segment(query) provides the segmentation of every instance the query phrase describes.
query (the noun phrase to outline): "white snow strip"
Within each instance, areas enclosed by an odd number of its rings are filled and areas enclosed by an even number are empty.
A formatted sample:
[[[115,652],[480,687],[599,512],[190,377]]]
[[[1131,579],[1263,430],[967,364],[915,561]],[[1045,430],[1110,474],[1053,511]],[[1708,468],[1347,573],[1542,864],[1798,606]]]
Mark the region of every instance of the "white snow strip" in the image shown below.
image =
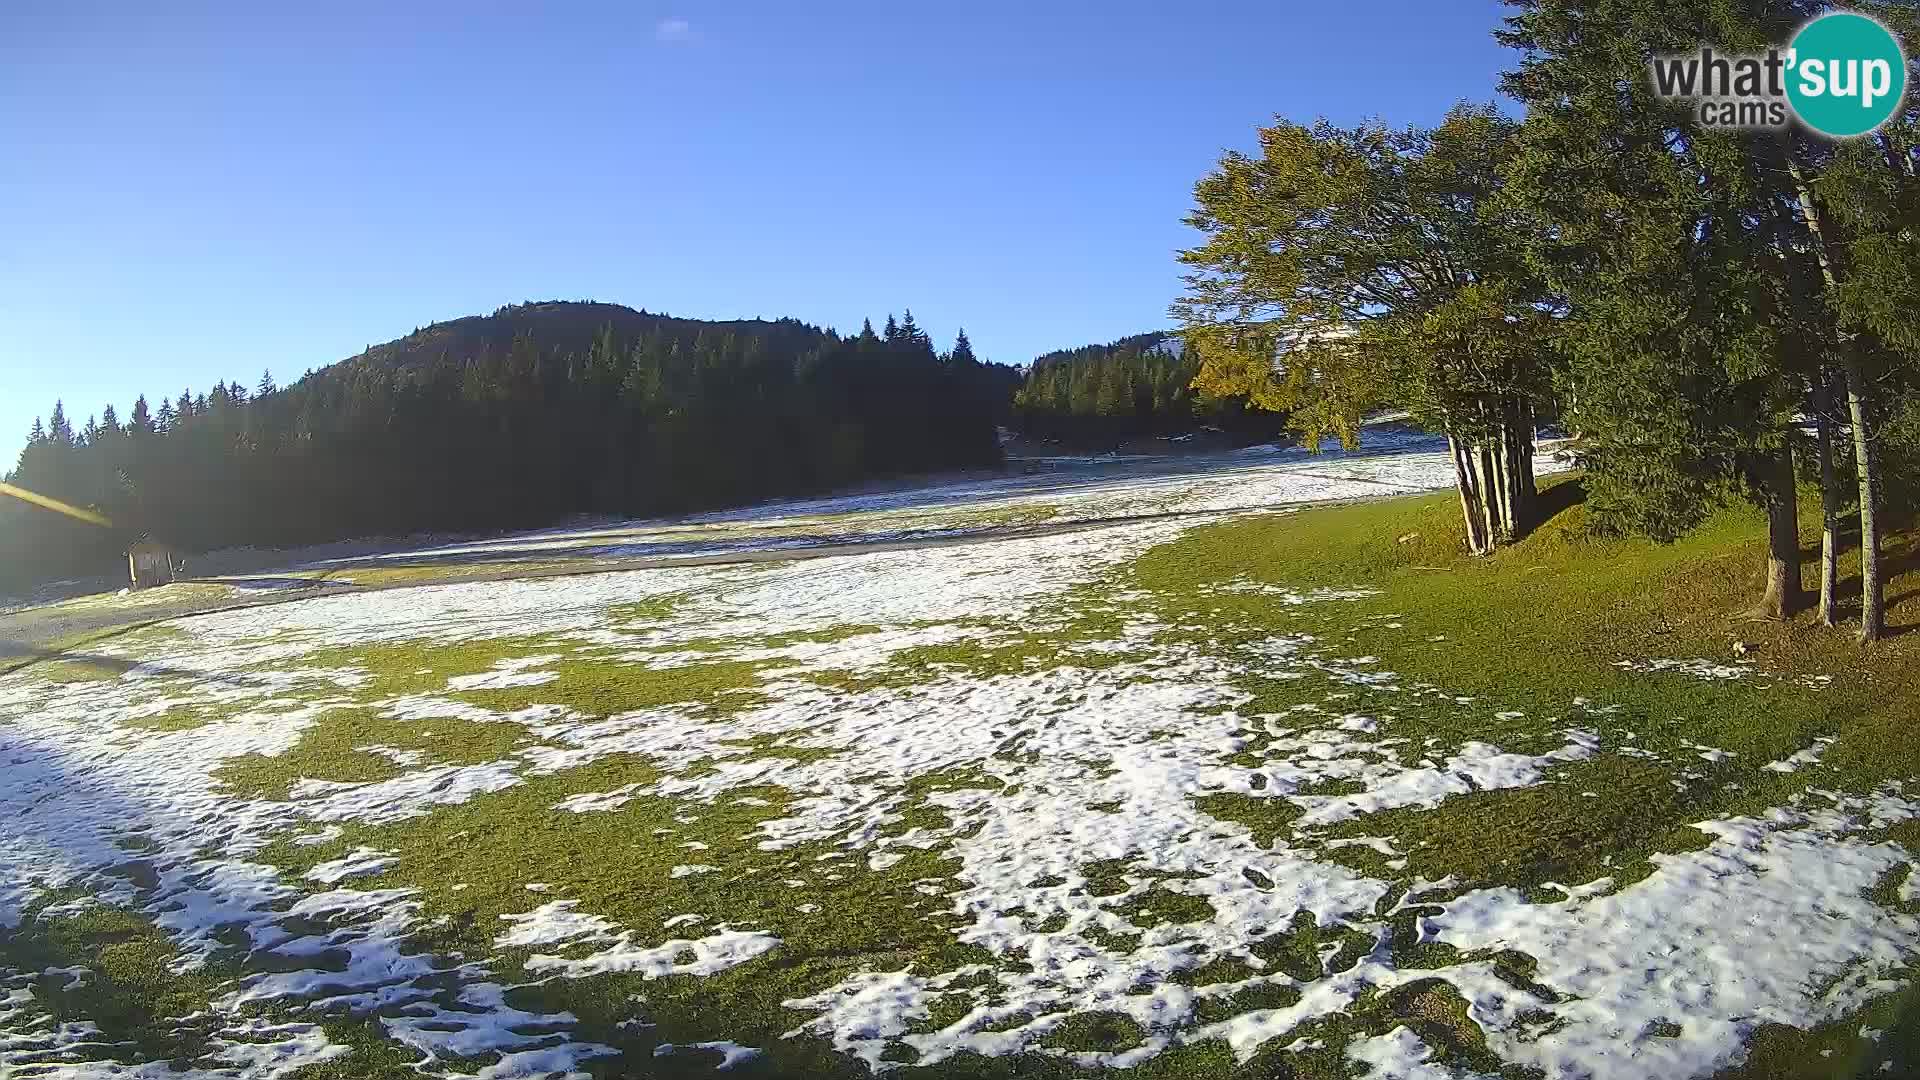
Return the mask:
[[[1781,773],[1791,773],[1803,768],[1818,764],[1824,751],[1836,740],[1832,737],[1817,737],[1809,746],[1794,753],[1783,759],[1771,762],[1762,767],[1770,771]]]
[[[673,939],[651,946],[633,945],[631,932],[621,931],[609,947],[576,960],[537,953],[525,963],[529,973],[551,972],[575,978],[613,972],[636,973],[651,979],[671,975],[709,975],[743,963],[778,946],[779,938],[755,931],[736,931],[722,927],[708,937],[697,939]]]
[[[320,863],[308,870],[303,877],[323,884],[332,885],[348,878],[376,874],[397,863],[400,859],[391,853],[362,846],[356,848],[345,857]]]
[[[512,924],[511,928],[495,937],[494,942],[499,947],[525,947],[553,944],[582,937],[602,938],[611,935],[617,928],[615,924],[598,916],[579,913],[575,910],[578,902],[573,900],[550,901],[527,913],[503,914],[499,918]]]

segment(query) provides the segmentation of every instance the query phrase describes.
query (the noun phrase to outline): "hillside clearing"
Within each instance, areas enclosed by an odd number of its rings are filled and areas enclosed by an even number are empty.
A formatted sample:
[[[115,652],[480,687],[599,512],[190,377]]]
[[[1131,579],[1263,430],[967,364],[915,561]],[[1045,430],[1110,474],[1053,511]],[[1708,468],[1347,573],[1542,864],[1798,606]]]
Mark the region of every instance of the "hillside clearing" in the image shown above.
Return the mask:
[[[19,1073],[164,1075],[163,1062],[218,1075],[703,1075],[1031,1075],[1126,1067],[1144,1076],[1853,1076],[1912,1061],[1902,997],[1919,940],[1912,636],[1864,657],[1839,634],[1727,621],[1750,587],[1757,521],[1734,513],[1672,548],[1580,538],[1575,505],[1528,541],[1487,561],[1458,558],[1450,494],[1200,524],[1154,519],[1087,532],[781,564],[681,568],[342,596],[183,620],[99,645],[109,678],[54,678],[39,664],[0,680],[2,1061]],[[1418,477],[1418,454],[1389,464]]]

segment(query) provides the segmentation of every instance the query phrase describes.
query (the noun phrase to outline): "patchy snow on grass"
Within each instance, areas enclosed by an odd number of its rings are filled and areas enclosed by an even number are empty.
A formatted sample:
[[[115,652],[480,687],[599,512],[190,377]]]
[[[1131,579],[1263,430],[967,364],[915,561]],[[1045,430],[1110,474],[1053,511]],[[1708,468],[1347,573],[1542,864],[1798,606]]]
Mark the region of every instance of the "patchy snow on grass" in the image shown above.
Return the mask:
[[[509,659],[498,662],[491,671],[478,674],[455,676],[447,680],[447,689],[453,691],[489,689],[543,685],[558,678],[558,672],[538,670],[561,659],[557,653]]]
[[[1400,1025],[1387,1034],[1357,1040],[1347,1047],[1347,1059],[1366,1068],[1365,1077],[1392,1078],[1396,1080],[1458,1080],[1461,1074],[1452,1069],[1428,1064],[1434,1051],[1409,1028]]]
[[[726,1071],[761,1054],[760,1048],[746,1046],[727,1040],[713,1040],[687,1044],[684,1048],[715,1052],[721,1054],[721,1061],[714,1067],[719,1071]],[[652,1054],[656,1057],[667,1057],[679,1052],[683,1047],[669,1042],[657,1045]]]
[[[1920,920],[1878,906],[1867,895],[1883,875],[1912,859],[1901,846],[1860,836],[1875,817],[1911,819],[1920,806],[1891,795],[1868,801],[1835,796],[1830,805],[1775,810],[1764,817],[1700,823],[1713,842],[1700,852],[1653,856],[1655,874],[1619,892],[1605,878],[1552,903],[1528,903],[1508,887],[1470,893],[1444,905],[1443,913],[1423,919],[1423,932],[1460,950],[1520,950],[1540,962],[1532,978],[1561,997],[1552,1001],[1515,988],[1486,969],[1441,972],[1465,993],[1496,1052],[1557,1076],[1705,1076],[1744,1060],[1744,1040],[1763,1022],[1807,1028],[1839,1019],[1895,987],[1914,958]]]
[[[1337,589],[1324,587],[1301,591],[1272,583],[1251,581],[1243,577],[1217,585],[1197,590],[1198,595],[1211,595],[1217,593],[1266,596],[1288,606],[1293,606],[1339,600],[1357,600],[1370,598],[1379,595],[1378,590],[1359,588]]]
[[[1013,525],[1056,524],[1167,513],[1282,510],[1307,504],[1442,488],[1453,484],[1452,465],[1442,438],[1410,430],[1370,429],[1359,452],[1346,452],[1330,441],[1317,454],[1300,447],[1267,446],[1222,455],[1122,460],[1105,456],[1056,460],[1127,466],[996,477],[816,499],[790,500],[676,520],[621,521],[571,529],[546,529],[484,540],[405,547],[382,553],[312,561],[304,565],[351,578],[353,566],[386,562],[456,565],[478,559],[651,557],[672,560],[853,542],[885,542],[972,533]],[[1535,457],[1538,475],[1564,470],[1568,465],[1549,456]]]
[[[257,1008],[372,1015],[434,1075],[454,1060],[497,1055],[481,1076],[562,1074],[619,1051],[580,1033],[572,1013],[519,1008],[513,991],[533,983],[562,1001],[573,980],[609,975],[741,979],[834,912],[800,889],[886,874],[970,959],[881,950],[784,1000],[795,1036],[814,1036],[877,1072],[977,1055],[1052,1054],[1078,1066],[1126,1068],[1189,1044],[1220,1039],[1240,1058],[1301,1040],[1303,1026],[1366,1008],[1377,991],[1436,977],[1458,988],[1495,1053],[1559,1076],[1701,1076],[1736,1060],[1756,1023],[1820,1024],[1860,1005],[1913,959],[1920,925],[1866,895],[1909,856],[1863,832],[1920,814],[1901,794],[1813,796],[1768,816],[1703,823],[1705,850],[1653,857],[1655,872],[1630,886],[1574,882],[1558,901],[1407,876],[1408,842],[1364,824],[1369,816],[1552,782],[1560,771],[1632,747],[1598,722],[1613,706],[1576,702],[1577,719],[1542,720],[1525,745],[1436,734],[1522,713],[1410,681],[1338,641],[1354,622],[1425,636],[1398,614],[1365,612],[1374,588],[1300,589],[1239,576],[1210,591],[1263,596],[1292,619],[1337,612],[1337,630],[1164,623],[1149,592],[1114,585],[1134,558],[1186,526],[1156,519],[1091,531],[758,566],[692,567],[331,597],[183,621],[122,680],[67,684],[0,679],[0,928],[37,925],[85,902],[136,912],[174,942],[176,971],[213,969],[240,948],[252,963],[214,996],[211,1059],[248,1078],[345,1052],[308,1025],[263,1026]],[[359,828],[422,822],[623,754],[646,766],[543,794],[535,807],[593,816],[660,799],[670,808],[636,830],[672,853],[629,884],[637,891],[746,879],[726,852],[792,853],[793,863],[765,874],[758,915],[670,906],[635,919],[544,872],[481,935],[510,956],[437,956],[414,947],[431,924],[421,889],[394,887],[405,844],[358,845],[297,875],[268,864],[277,846],[346,845]],[[1166,507],[1271,506],[1447,482],[1445,454],[1245,458],[1239,469],[1157,475],[1067,491],[973,490],[936,505],[944,511],[1043,497],[1085,517]],[[441,757],[438,738],[357,746],[380,768],[353,780],[289,775],[284,798],[243,796],[219,778],[237,759],[306,770],[302,739],[350,716],[401,724],[508,725],[516,738],[460,760]],[[590,715],[545,694],[582,668],[670,674],[722,662],[745,666],[743,693],[659,690],[645,706]],[[58,1038],[32,979],[51,970],[0,973],[0,1064],[97,1054],[101,1036],[74,1026]],[[341,648],[485,644],[525,653],[473,661],[474,672],[402,666],[432,688],[382,696],[380,672],[336,659]],[[1345,1043],[1346,1060],[1383,1078],[1454,1076],[1404,1027]],[[1065,1050],[1053,1038],[1095,1014],[1124,1016],[1142,1032],[1135,1046]],[[1466,954],[1447,967],[1401,969],[1393,936],[1414,910],[1422,937]],[[717,1039],[656,1045],[726,1069],[778,1048]],[[1551,1001],[1504,981],[1484,957],[1496,949],[1531,955]],[[740,835],[681,839],[716,806],[761,809]],[[1307,923],[1326,937],[1306,966],[1283,964],[1266,948]],[[160,733],[132,724],[183,705],[218,707],[204,726]],[[1296,697],[1270,712],[1244,686],[1251,675]],[[1226,803],[1281,823],[1265,830],[1217,808]],[[1787,772],[1816,762],[1819,743],[1776,764]],[[780,513],[847,513],[847,501]],[[1385,869],[1355,870],[1351,857],[1378,855]],[[1229,1007],[1244,993],[1289,1003]],[[933,856],[940,876],[901,865]],[[1218,963],[1218,982],[1186,978]]]
[[[211,1057],[244,1075],[272,1078],[297,1074],[306,1067],[319,1065],[347,1054],[348,1046],[331,1042],[319,1025],[303,1023],[259,1023],[251,1026],[237,1026],[228,1037],[216,1037],[210,1040]]]
[[[1300,828],[1330,824],[1389,809],[1411,806],[1433,808],[1449,797],[1484,790],[1525,787],[1538,783],[1551,766],[1589,759],[1599,750],[1599,739],[1592,731],[1568,730],[1564,748],[1535,756],[1507,753],[1486,743],[1469,742],[1438,767],[1404,768],[1385,761],[1340,777],[1369,783],[1367,790],[1356,794],[1333,796],[1294,796],[1290,799],[1308,810],[1299,820]]]
[[[1824,674],[1788,676],[1761,668],[1750,661],[1727,663],[1697,657],[1693,658],[1662,658],[1615,661],[1614,666],[1625,671],[1654,674],[1678,674],[1708,682],[1750,680],[1764,688],[1782,682],[1812,690],[1824,689],[1832,685],[1832,676]]]
[[[1707,681],[1727,681],[1744,679],[1757,673],[1757,669],[1750,663],[1725,664],[1703,658],[1657,658],[1637,661],[1631,660],[1616,661],[1614,666],[1623,670],[1644,673],[1676,673]]]
[[[499,918],[512,924],[510,929],[495,937],[494,942],[498,947],[525,947],[554,944],[583,937],[606,938],[617,928],[614,924],[600,917],[576,912],[577,901],[561,900],[546,903],[531,911],[519,914],[504,914]]]

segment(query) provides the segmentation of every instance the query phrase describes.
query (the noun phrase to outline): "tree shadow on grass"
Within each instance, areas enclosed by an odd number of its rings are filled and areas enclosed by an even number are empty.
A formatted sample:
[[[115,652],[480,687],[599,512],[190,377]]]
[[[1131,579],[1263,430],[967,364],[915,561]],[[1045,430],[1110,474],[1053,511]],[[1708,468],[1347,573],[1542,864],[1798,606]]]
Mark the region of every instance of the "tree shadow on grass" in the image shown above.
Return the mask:
[[[60,1068],[95,1059],[134,1064],[199,1061],[226,1037],[254,1041],[262,1022],[326,1020],[364,1027],[375,1056],[396,1056],[410,1068],[424,1045],[451,1061],[463,1047],[486,1040],[489,1053],[536,1050],[566,1041],[570,1017],[506,1012],[495,990],[467,992],[488,977],[485,969],[432,951],[399,895],[355,889],[355,883],[290,881],[279,871],[236,854],[258,845],[262,820],[180,778],[193,757],[168,762],[135,748],[110,751],[27,723],[0,723],[0,940],[0,995],[28,993],[14,1019],[28,1024],[0,1050],[0,1075],[16,1066]],[[366,1057],[355,1056],[330,1076],[374,1076]],[[394,1039],[384,1028],[406,1027],[407,1039]],[[397,1066],[381,1075],[413,1075]]]
[[[1537,492],[1533,501],[1532,520],[1527,523],[1527,533],[1531,533],[1563,513],[1585,503],[1587,496],[1584,479],[1575,477],[1536,486]]]
[[[149,674],[221,682],[238,685],[256,685],[256,681],[238,673],[202,671],[127,657],[74,650],[50,649],[12,640],[0,640],[0,677],[25,671],[40,663],[57,662],[74,665],[106,677],[116,678],[137,670]],[[128,627],[89,641],[88,645],[96,645],[138,628]]]
[[[1880,564],[1886,607],[1890,617],[1903,603],[1920,597],[1920,564],[1920,538],[1909,533],[1883,539]],[[1853,542],[1842,549],[1840,556],[1844,569],[1852,569],[1852,576],[1843,576],[1838,584],[1837,594],[1842,613],[1857,620],[1861,609],[1862,582],[1858,574],[1859,549],[1856,535]],[[1911,613],[1919,620],[1920,614],[1918,610]]]
[[[1891,526],[1881,542],[1880,567],[1887,621],[1886,639],[1920,630],[1920,604],[1907,608],[1908,602],[1920,599],[1920,535],[1909,531],[1911,522]],[[1836,585],[1836,619],[1839,624],[1858,624],[1862,613],[1862,580],[1859,575],[1860,539],[1857,523],[1845,523],[1837,532],[1840,575]],[[1817,601],[1822,544],[1817,540],[1800,548],[1804,582],[1808,589],[1809,608]]]

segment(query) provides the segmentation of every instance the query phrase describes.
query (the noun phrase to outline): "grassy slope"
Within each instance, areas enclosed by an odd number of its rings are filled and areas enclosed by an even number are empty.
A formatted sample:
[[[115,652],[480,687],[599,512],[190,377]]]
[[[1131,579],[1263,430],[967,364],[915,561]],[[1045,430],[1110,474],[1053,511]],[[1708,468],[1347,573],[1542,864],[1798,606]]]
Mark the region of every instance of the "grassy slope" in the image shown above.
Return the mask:
[[[1476,734],[1504,744],[1496,709],[1551,715],[1579,696],[1621,705],[1645,748],[1672,753],[1696,742],[1734,751],[1732,762],[1698,766],[1711,780],[1676,792],[1662,770],[1638,769],[1611,755],[1559,771],[1559,783],[1456,797],[1436,808],[1368,815],[1340,833],[1393,836],[1411,856],[1411,873],[1513,884],[1583,881],[1610,874],[1623,882],[1646,872],[1645,854],[1699,847],[1706,838],[1687,824],[1776,806],[1811,782],[1806,773],[1783,775],[1759,769],[1824,735],[1835,737],[1816,784],[1855,791],[1920,775],[1920,632],[1920,546],[1920,533],[1900,532],[1887,540],[1890,638],[1867,650],[1849,630],[1817,627],[1808,614],[1783,625],[1742,618],[1759,591],[1764,525],[1757,513],[1728,509],[1676,545],[1588,537],[1575,479],[1549,489],[1553,517],[1525,541],[1483,560],[1460,556],[1459,506],[1451,494],[1375,502],[1297,516],[1245,518],[1198,530],[1148,553],[1137,566],[1138,582],[1165,597],[1191,597],[1187,613],[1199,618],[1236,602],[1259,606],[1263,598],[1195,597],[1196,586],[1239,576],[1296,587],[1371,584],[1383,590],[1382,605],[1419,634],[1389,630],[1376,621],[1353,628],[1350,649],[1379,656],[1384,667],[1483,699],[1488,707]],[[1857,1034],[1862,1025],[1889,1032],[1880,1046],[1907,1061],[1920,1045],[1920,1023],[1909,992],[1884,1000],[1864,1015],[1812,1033],[1768,1025],[1754,1041],[1750,1061],[1727,1077],[1852,1077],[1876,1070],[1880,1059]],[[1750,646],[1749,661],[1784,678],[1775,686],[1627,673],[1613,666],[1620,659],[1703,657],[1731,664],[1736,639]],[[1857,618],[1858,568],[1843,560],[1842,613]],[[1806,581],[1817,582],[1817,522],[1807,519]],[[1273,800],[1250,800],[1244,809],[1255,825],[1272,816]],[[1363,847],[1333,853],[1369,870],[1373,854]],[[1817,691],[1794,680],[1821,675],[1833,680]],[[1896,835],[1911,849],[1919,837]]]
[[[1606,757],[1556,773],[1557,784],[1455,797],[1433,810],[1391,811],[1324,832],[1395,836],[1413,861],[1406,873],[1521,884],[1643,874],[1646,854],[1700,845],[1690,822],[1777,805],[1809,781],[1758,769],[1825,734],[1837,737],[1818,782],[1862,790],[1883,779],[1920,774],[1907,724],[1919,713],[1920,635],[1901,634],[1864,654],[1844,632],[1737,621],[1758,582],[1758,518],[1730,511],[1676,546],[1585,539],[1578,506],[1568,506],[1528,541],[1483,561],[1458,556],[1457,504],[1439,494],[1288,515],[1249,517],[1191,531],[1123,573],[1165,625],[1250,626],[1208,639],[1223,651],[1245,644],[1231,636],[1308,628],[1352,655],[1370,652],[1395,671],[1477,698],[1474,711],[1411,720],[1457,725],[1441,734],[1532,750],[1576,695],[1617,703],[1649,748],[1685,757],[1686,743],[1705,743],[1737,754],[1683,793],[1669,785],[1671,769]],[[761,853],[745,835],[755,822],[781,814],[783,789],[755,790],[766,804],[689,808],[648,799],[611,814],[571,815],[549,810],[556,797],[654,779],[646,762],[618,757],[393,826],[350,828],[336,845],[262,853],[292,873],[362,843],[401,853],[403,861],[372,884],[420,887],[430,915],[450,918],[428,948],[484,953],[502,914],[531,906],[524,881],[551,881],[588,909],[642,929],[678,912],[749,913],[787,943],[770,957],[706,979],[613,976],[549,983],[514,994],[521,1007],[572,1010],[584,1036],[622,1046],[628,1058],[596,1067],[677,1074],[708,1058],[651,1059],[655,1041],[728,1037],[773,1051],[745,1073],[857,1075],[863,1071],[811,1041],[777,1039],[797,1018],[778,1001],[866,966],[921,961],[930,972],[985,958],[955,945],[939,909],[907,887],[946,874],[935,853],[918,854],[886,872],[827,877],[810,867],[827,849]],[[254,791],[281,792],[293,776],[364,765],[376,779],[386,765],[349,753],[369,739],[454,760],[483,760],[504,751],[506,730],[434,721],[435,742],[416,743],[359,711],[343,710],[282,759],[235,761],[228,781]],[[715,664],[649,674],[585,667],[550,687],[462,694],[501,708],[559,696],[594,711],[750,689],[752,665]],[[1329,1040],[1408,1022],[1457,1065],[1491,1067],[1449,990],[1416,985],[1369,1003]],[[888,682],[924,676],[926,663],[993,672],[1058,662],[1059,645],[1111,636],[1112,622],[1089,603],[1063,629],[985,648],[948,645],[897,658]],[[96,928],[61,922],[34,940],[54,954],[114,972],[132,940],[144,943],[126,976],[75,989],[74,1014],[104,1018],[122,1005],[114,985],[153,990],[141,927]],[[1844,1077],[1873,1062],[1853,1023],[1821,1031],[1763,1030],[1743,1077]],[[1761,669],[1836,677],[1829,689],[1627,674],[1612,666],[1620,658],[1729,658],[1734,637],[1751,644]],[[375,675],[374,696],[412,690],[417,671],[485,670],[497,647],[454,648],[428,656],[405,647],[350,656]],[[1371,619],[1282,607],[1271,596],[1220,592],[1205,586],[1242,578],[1294,587],[1375,585]],[[401,1074],[401,1059],[358,1023],[334,1032],[359,1049],[319,1075]],[[1893,542],[1895,630],[1920,623],[1920,574],[1911,569],[1914,539]],[[1246,1076],[1341,1076],[1338,1054],[1262,1055],[1235,1073]],[[1220,1046],[1198,1046],[1157,1058],[1138,1075],[1220,1076],[1231,1068]],[[1287,801],[1230,799],[1207,809],[1280,835],[1291,828]],[[1092,1016],[1061,1030],[1054,1042],[1089,1049],[1129,1046],[1139,1034]],[[950,1061],[939,1076],[1060,1074],[1071,1071],[1056,1060]],[[104,1024],[148,1055],[173,1056],[170,1036],[135,1014]],[[1896,998],[1861,1020],[1892,1031],[1903,1052],[1920,1044]],[[636,1033],[614,1027],[640,993],[659,1027]],[[806,890],[769,892],[742,872],[768,880],[795,873],[813,879]],[[729,871],[671,880],[667,867],[699,860]],[[1289,688],[1248,677],[1245,688],[1283,707]],[[1273,949],[1318,955],[1303,931],[1274,938]],[[1371,850],[1344,846],[1324,853],[1373,871]],[[1355,710],[1406,705],[1357,693]],[[902,805],[902,832],[931,808]],[[484,845],[450,843],[463,833],[485,833]],[[799,899],[822,903],[817,917],[794,909]],[[977,782],[931,775],[925,787]],[[1448,962],[1454,956],[1419,954],[1410,963]],[[503,865],[499,851],[526,853]]]
[[[1738,615],[1759,595],[1762,523],[1755,513],[1728,509],[1676,545],[1587,537],[1575,480],[1550,487],[1547,500],[1564,507],[1525,541],[1484,560],[1461,557],[1457,503],[1450,494],[1367,503],[1296,516],[1245,518],[1201,529],[1148,553],[1136,568],[1142,585],[1176,595],[1203,583],[1242,575],[1297,587],[1371,585],[1383,591],[1388,607],[1428,635],[1373,630],[1356,633],[1355,644],[1400,673],[1532,712],[1561,710],[1577,695],[1623,704],[1625,713],[1676,717],[1674,730],[1653,738],[1687,738],[1770,760],[1803,746],[1814,733],[1840,736],[1826,759],[1865,781],[1920,775],[1920,741],[1907,736],[1907,720],[1920,704],[1920,636],[1905,632],[1920,625],[1920,533],[1900,533],[1888,540],[1890,640],[1863,650],[1846,630],[1819,628],[1806,615],[1785,625],[1752,621]],[[1831,675],[1831,687],[1814,693],[1755,694],[1751,684],[1637,676],[1612,666],[1620,659],[1703,657],[1732,664],[1734,641],[1745,642],[1754,665],[1787,678]],[[1857,567],[1843,560],[1842,597],[1858,601]],[[1197,613],[1233,601],[1216,595],[1191,603]],[[1809,540],[1807,580],[1812,581],[1818,541]]]

